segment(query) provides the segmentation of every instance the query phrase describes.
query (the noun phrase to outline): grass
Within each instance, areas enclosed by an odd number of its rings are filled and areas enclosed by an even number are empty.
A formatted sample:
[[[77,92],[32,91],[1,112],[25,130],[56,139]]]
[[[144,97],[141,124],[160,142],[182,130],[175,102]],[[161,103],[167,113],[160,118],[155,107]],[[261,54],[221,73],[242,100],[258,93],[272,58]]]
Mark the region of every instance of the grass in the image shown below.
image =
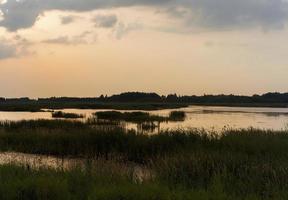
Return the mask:
[[[151,169],[155,171],[153,178],[138,182],[135,178],[135,169],[133,166],[125,165],[112,161],[101,161],[92,165],[88,163],[85,168],[81,169],[76,167],[67,171],[41,168],[36,170],[25,166],[8,165],[0,166],[0,199],[70,199],[90,199],[111,200],[116,199],[131,200],[138,199],[143,200],[158,199],[168,200],[201,199],[206,200],[215,199],[224,200],[245,199],[249,200],[274,199],[287,199],[288,195],[287,190],[287,171],[284,170],[287,163],[283,167],[270,165],[262,161],[259,163],[253,162],[253,159],[237,160],[242,157],[230,158],[230,163],[219,163],[219,161],[224,160],[222,155],[215,154],[208,156],[204,154],[193,154],[188,157],[186,156],[164,158],[150,165]]]
[[[160,116],[156,115],[152,115],[146,112],[124,112],[124,113],[116,111],[104,111],[102,112],[97,112],[94,114],[98,119],[114,121],[122,121],[138,123],[149,122],[157,121],[158,122],[162,122],[167,120],[167,118],[165,117]]]
[[[187,130],[163,131],[156,135],[137,134],[133,131],[127,131],[116,126],[108,130],[100,130],[94,125],[90,125],[84,122],[56,120],[37,120],[35,121],[5,122],[0,123],[0,150],[5,151],[9,150],[30,153],[34,153],[66,156],[79,156],[83,155],[92,157],[113,154],[118,154],[132,161],[139,162],[144,162],[154,157],[161,156],[169,154],[196,151],[225,151],[234,153],[241,152],[247,154],[279,156],[285,156],[288,149],[288,134],[284,131],[268,131],[251,129],[245,130],[226,130],[221,136],[201,130]]]
[[[72,113],[67,113],[60,111],[56,111],[58,112],[52,112],[52,117],[55,118],[60,118],[71,119],[75,119],[84,118],[84,115],[80,114]]]
[[[24,199],[165,199],[266,199],[288,199],[288,193],[288,131],[280,131],[249,129],[237,130],[226,130],[219,134],[202,130],[185,130],[165,131],[155,135],[136,134],[133,130],[128,132],[117,127],[109,130],[99,130],[97,126],[81,122],[54,120],[41,120],[37,121],[5,122],[0,123],[0,150],[49,155],[76,157],[96,160],[103,159],[105,165],[89,164],[83,169],[69,171],[41,169],[36,170],[13,166],[0,166],[0,199],[19,199],[19,194]],[[133,165],[147,167],[154,176],[140,184],[133,179],[133,169],[129,163]],[[8,197],[4,195],[13,195]]]
[[[171,111],[169,115],[169,119],[172,121],[184,121],[186,117],[186,113],[182,111]]]
[[[69,171],[60,171],[48,169],[31,170],[25,167],[10,165],[0,166],[0,199],[5,200],[35,200],[39,199],[50,200],[66,200],[77,199],[106,200],[133,200],[137,199],[142,200],[168,200],[172,199],[178,200],[207,199],[225,199],[222,197],[229,197],[228,194],[222,193],[217,183],[206,190],[196,189],[185,189],[180,187],[170,188],[168,184],[160,183],[158,179],[140,184],[134,181],[131,172],[118,166],[115,167],[114,164],[108,164],[94,169],[84,170],[76,169]],[[230,199],[242,199],[240,198],[234,198],[231,194]]]
[[[171,111],[168,117],[161,116],[157,115],[153,115],[149,113],[145,112],[128,112],[110,111],[104,111],[100,112],[93,113],[98,119],[102,120],[117,121],[121,121],[137,123],[154,122],[180,121],[184,121],[186,117],[186,116],[185,112],[181,111]]]

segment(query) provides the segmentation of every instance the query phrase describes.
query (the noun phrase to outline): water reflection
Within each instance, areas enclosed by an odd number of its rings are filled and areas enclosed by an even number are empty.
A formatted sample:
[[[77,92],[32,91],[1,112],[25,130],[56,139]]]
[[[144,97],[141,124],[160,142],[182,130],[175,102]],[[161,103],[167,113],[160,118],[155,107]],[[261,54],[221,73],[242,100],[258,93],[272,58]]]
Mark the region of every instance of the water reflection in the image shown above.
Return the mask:
[[[35,169],[43,168],[67,170],[77,167],[85,165],[84,160],[79,159],[61,158],[50,156],[39,155],[33,154],[29,154],[14,152],[2,152],[4,153],[0,153],[0,165],[11,164],[22,166],[26,166]]]
[[[247,108],[243,107],[224,107],[202,106],[191,106],[186,108],[176,109],[170,109],[153,111],[149,111],[150,114],[164,116],[169,116],[170,111],[184,111],[186,114],[186,121],[174,121],[149,124],[126,123],[114,124],[117,122],[97,121],[98,125],[103,127],[107,124],[124,127],[124,128],[137,130],[140,132],[145,132],[156,133],[160,130],[183,128],[181,129],[194,128],[203,128],[208,129],[221,130],[225,127],[236,128],[247,128],[251,127],[265,129],[280,130],[286,128],[288,121],[288,108],[267,108],[251,107]],[[52,119],[50,112],[38,112],[34,113],[26,112],[0,112],[0,120],[10,120],[14,121],[21,120],[46,119]],[[62,112],[82,114],[86,116],[86,118],[80,120],[88,120],[95,112],[104,111],[110,111],[108,110],[96,110],[88,109],[90,110],[72,109],[64,109]],[[139,110],[128,111],[130,110],[119,111],[122,112],[134,112]]]
[[[62,170],[66,171],[74,169],[87,169],[87,168],[96,170],[101,171],[101,169],[117,170],[122,169],[120,173],[128,173],[132,175],[134,181],[138,183],[142,183],[143,181],[152,179],[153,175],[152,171],[146,167],[132,163],[126,162],[124,163],[106,160],[96,159],[72,158],[62,158],[51,156],[39,155],[33,154],[29,154],[14,152],[4,152],[0,154],[0,165],[10,165],[23,166],[29,169],[47,169]]]

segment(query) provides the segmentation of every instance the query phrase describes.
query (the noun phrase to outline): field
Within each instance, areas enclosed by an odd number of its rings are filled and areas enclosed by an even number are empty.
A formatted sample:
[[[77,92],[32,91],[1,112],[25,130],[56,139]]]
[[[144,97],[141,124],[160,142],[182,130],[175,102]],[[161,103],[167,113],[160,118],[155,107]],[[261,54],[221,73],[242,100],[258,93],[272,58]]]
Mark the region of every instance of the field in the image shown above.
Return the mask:
[[[56,156],[60,158],[77,158],[85,160],[86,165],[67,170],[47,169],[43,168],[37,169],[27,166],[5,165],[0,167],[1,191],[1,199],[11,199],[15,198],[30,199],[165,199],[287,199],[288,195],[288,159],[287,155],[288,147],[288,131],[268,131],[252,129],[238,130],[226,130],[220,133],[210,132],[203,130],[186,130],[164,131],[156,135],[137,134],[133,131],[129,131],[117,126],[105,127],[83,122],[56,120],[38,120],[36,121],[4,122],[0,123],[0,150],[4,152],[18,152]],[[140,180],[135,178],[135,168],[140,170]]]

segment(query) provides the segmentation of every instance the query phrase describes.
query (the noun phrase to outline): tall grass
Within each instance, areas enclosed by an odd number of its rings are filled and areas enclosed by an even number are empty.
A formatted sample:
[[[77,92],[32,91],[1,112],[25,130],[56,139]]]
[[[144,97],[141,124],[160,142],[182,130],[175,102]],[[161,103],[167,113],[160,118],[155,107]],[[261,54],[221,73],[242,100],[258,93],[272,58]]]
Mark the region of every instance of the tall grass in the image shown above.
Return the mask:
[[[84,118],[84,115],[80,114],[72,113],[67,113],[60,111],[55,111],[57,112],[52,112],[52,117],[55,118],[60,118],[71,119],[75,119]]]
[[[169,119],[172,121],[184,121],[186,117],[186,113],[183,111],[171,111],[169,115]]]
[[[106,200],[133,200],[137,199],[142,200],[172,200],[213,199],[243,199],[224,192],[220,190],[217,184],[213,184],[208,190],[200,189],[186,189],[179,187],[170,188],[167,184],[161,183],[157,180],[150,181],[140,184],[134,181],[129,171],[126,172],[123,168],[116,167],[117,171],[113,170],[113,163],[111,171],[111,164],[107,166],[99,166],[91,170],[84,170],[76,169],[69,171],[61,171],[46,169],[33,170],[23,167],[10,165],[0,166],[0,199],[5,200],[36,200],[41,199],[50,200],[66,200],[77,199]]]
[[[262,155],[285,156],[288,149],[288,136],[286,131],[275,131],[250,129],[240,130],[227,130],[219,135],[202,130],[185,130],[163,131],[155,135],[138,134],[134,131],[127,131],[122,128],[115,127],[110,129],[97,129],[98,125],[90,125],[84,122],[53,120],[38,120],[34,121],[4,122],[0,123],[0,150],[11,150],[24,152],[67,156],[65,155],[82,156],[80,155],[97,156],[117,153],[135,161],[144,161],[149,158],[161,155],[191,151],[226,151],[236,153],[240,152],[249,155]]]
[[[102,112],[96,112],[94,115],[99,119],[114,121],[122,121],[138,123],[148,122],[152,122],[155,121],[160,122],[167,121],[167,118],[165,117],[160,116],[156,115],[152,115],[146,112],[124,112],[124,113],[116,111],[104,111]]]
[[[123,121],[136,123],[155,122],[180,121],[184,121],[186,117],[186,116],[185,112],[181,111],[172,111],[170,112],[168,117],[163,116],[155,115],[145,112],[122,112],[124,113],[117,111],[104,111],[100,112],[93,113],[98,119],[114,121]]]
[[[112,160],[123,163],[131,161],[139,166],[144,166],[151,170],[154,176],[140,185],[134,181],[130,171],[125,168],[118,168],[113,172],[105,172],[105,169],[116,169],[110,166],[95,167],[100,171],[94,173],[90,170],[67,172],[59,171],[31,171],[17,168],[10,171],[0,166],[0,179],[6,181],[0,181],[0,189],[5,188],[9,191],[25,191],[25,196],[27,191],[33,191],[32,196],[51,190],[50,194],[61,195],[51,183],[59,184],[64,196],[84,195],[84,199],[92,198],[107,199],[185,199],[204,199],[288,199],[288,193],[288,131],[259,130],[255,129],[231,130],[226,130],[219,134],[208,132],[204,130],[185,130],[165,131],[155,135],[136,134],[133,130],[127,132],[122,129],[101,130],[94,125],[87,124],[83,122],[55,121],[39,120],[41,121],[4,122],[0,123],[0,151],[15,151],[48,155],[82,157],[92,159],[102,158],[107,161]],[[17,184],[12,187],[10,180],[14,180]],[[21,178],[17,178],[18,174],[25,174]],[[72,175],[74,182],[69,182]],[[43,186],[45,190],[37,190]],[[28,185],[24,190],[22,185]],[[70,187],[75,187],[73,191]]]

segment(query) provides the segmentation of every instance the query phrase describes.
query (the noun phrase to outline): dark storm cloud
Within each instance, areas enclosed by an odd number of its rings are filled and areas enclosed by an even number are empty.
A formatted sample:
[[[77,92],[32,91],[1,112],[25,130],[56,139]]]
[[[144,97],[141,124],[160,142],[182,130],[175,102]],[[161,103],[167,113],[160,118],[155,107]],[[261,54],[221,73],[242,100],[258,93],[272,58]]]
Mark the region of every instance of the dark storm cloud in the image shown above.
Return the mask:
[[[281,0],[186,0],[182,2],[183,9],[182,14],[188,20],[188,24],[194,24],[212,29],[231,28],[253,27],[260,26],[266,28],[276,29],[283,28],[288,18],[288,7],[287,1]],[[178,13],[174,12],[179,15],[181,14],[181,9]]]
[[[40,14],[48,10],[80,11],[89,11],[104,8],[110,8],[136,6],[148,6],[168,12],[172,16],[185,19],[187,27],[191,25],[212,29],[233,28],[252,27],[256,27],[260,26],[264,28],[275,29],[283,28],[286,22],[288,12],[287,5],[287,1],[283,0],[54,0],[7,0],[9,1],[5,4],[0,5],[0,8],[4,14],[4,20],[0,22],[0,26],[5,26],[8,30],[13,31],[23,28],[29,28],[34,24]]]

